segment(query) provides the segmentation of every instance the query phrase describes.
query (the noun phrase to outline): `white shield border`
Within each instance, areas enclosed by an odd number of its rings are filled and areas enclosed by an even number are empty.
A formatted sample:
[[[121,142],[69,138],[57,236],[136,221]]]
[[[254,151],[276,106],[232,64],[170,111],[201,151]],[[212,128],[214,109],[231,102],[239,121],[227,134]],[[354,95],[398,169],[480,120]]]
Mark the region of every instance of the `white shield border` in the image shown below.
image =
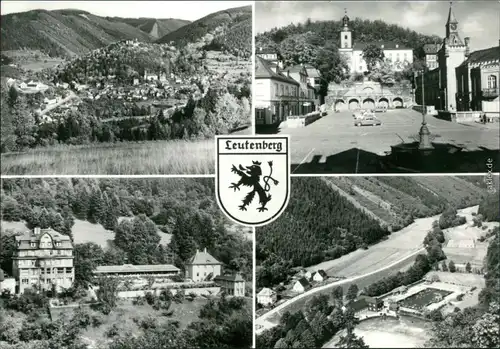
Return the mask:
[[[249,227],[260,227],[271,223],[281,216],[287,207],[290,199],[291,185],[291,163],[290,140],[290,136],[288,135],[271,136],[263,135],[215,135],[215,182],[216,200],[220,209],[229,219],[238,224]],[[287,151],[286,159],[287,165],[286,167],[287,175],[286,183],[287,187],[286,198],[282,206],[278,212],[270,218],[262,222],[256,223],[243,222],[233,217],[224,207],[220,199],[219,186],[219,139],[281,139],[286,139]],[[254,154],[258,155],[261,153],[256,153]]]

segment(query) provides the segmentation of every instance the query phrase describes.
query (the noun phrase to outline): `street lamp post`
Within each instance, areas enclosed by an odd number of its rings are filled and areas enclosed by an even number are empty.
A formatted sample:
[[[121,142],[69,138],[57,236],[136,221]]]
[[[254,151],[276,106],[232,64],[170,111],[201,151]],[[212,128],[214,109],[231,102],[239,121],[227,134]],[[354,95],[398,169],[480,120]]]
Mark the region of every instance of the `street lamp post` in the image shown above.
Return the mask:
[[[433,147],[430,141],[430,132],[427,126],[425,117],[426,115],[426,110],[424,94],[425,90],[424,89],[424,70],[422,70],[422,122],[419,133],[419,149],[423,150],[428,149],[432,149]]]

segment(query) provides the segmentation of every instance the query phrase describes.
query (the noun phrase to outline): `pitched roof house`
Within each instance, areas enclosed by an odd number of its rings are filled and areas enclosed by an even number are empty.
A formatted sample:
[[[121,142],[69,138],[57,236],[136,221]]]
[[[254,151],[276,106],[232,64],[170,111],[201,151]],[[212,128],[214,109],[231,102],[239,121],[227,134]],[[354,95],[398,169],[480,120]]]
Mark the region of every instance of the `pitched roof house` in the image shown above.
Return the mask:
[[[308,280],[304,277],[303,277],[296,281],[292,289],[292,290],[296,292],[301,293],[305,292],[307,289],[311,288],[311,286]]]
[[[186,263],[186,268],[185,270],[186,278],[190,279],[196,282],[212,280],[214,278],[221,275],[221,269],[222,263],[217,260],[209,253],[208,253],[206,247],[203,251],[197,250],[195,255]]]

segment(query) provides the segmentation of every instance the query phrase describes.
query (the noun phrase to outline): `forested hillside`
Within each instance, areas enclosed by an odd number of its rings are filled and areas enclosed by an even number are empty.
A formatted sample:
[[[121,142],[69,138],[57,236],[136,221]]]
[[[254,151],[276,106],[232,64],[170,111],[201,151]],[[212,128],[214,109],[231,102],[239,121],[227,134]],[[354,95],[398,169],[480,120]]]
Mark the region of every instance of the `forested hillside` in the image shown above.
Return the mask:
[[[483,189],[466,180],[456,177],[360,177],[299,178],[292,178],[292,190],[289,204],[285,212],[274,222],[256,230],[258,263],[263,262],[259,275],[280,275],[293,267],[306,267],[339,257],[357,249],[365,247],[378,242],[390,233],[412,223],[415,218],[431,216],[441,213],[448,208],[456,209],[479,204],[486,193]],[[332,182],[337,188],[331,186]]]
[[[179,29],[164,36],[157,41],[159,43],[167,43],[174,42],[178,47],[182,47],[189,43],[195,42],[199,40],[207,34],[212,32],[219,28],[224,29],[220,39],[221,42],[224,35],[228,37],[226,44],[231,47],[240,46],[245,48],[245,50],[250,50],[251,44],[251,37],[248,31],[251,27],[252,10],[251,6],[246,6],[221,11],[211,14],[189,24],[184,26]]]
[[[39,50],[52,56],[69,56],[78,55],[123,39],[136,39],[150,43],[154,38],[142,30],[124,22],[106,19],[84,11],[76,10],[58,10],[54,11],[38,10],[33,10],[27,12],[17,13],[1,16],[2,25],[1,36],[1,50],[18,50],[22,49]]]
[[[359,211],[347,200],[337,192],[333,190],[319,178],[296,178],[292,179],[292,188],[290,201],[286,210],[276,221],[257,230],[257,246],[258,250],[257,259],[264,260],[270,254],[275,254],[286,261],[290,261],[293,266],[307,266],[319,263],[325,260],[337,258],[356,249],[376,242],[388,234],[387,230],[381,227],[378,222]]]
[[[486,194],[486,190],[482,189],[475,184],[460,177],[448,177],[445,182],[442,177],[424,176],[410,178],[406,177],[329,177],[324,179],[339,188],[352,199],[358,202],[388,226],[392,231],[397,230],[411,223],[413,219],[431,216],[441,213],[449,206],[460,208],[479,203],[480,198]]]
[[[317,21],[313,22],[309,20],[305,23],[293,24],[279,28],[275,28],[269,31],[256,35],[256,47],[271,48],[277,49],[283,57],[285,61],[297,55],[297,59],[303,59],[305,63],[312,63],[311,56],[314,57],[314,51],[317,50],[327,42],[333,42],[337,47],[340,42],[340,34],[342,26],[341,19],[329,21]],[[360,42],[389,41],[398,43],[403,46],[413,48],[417,57],[423,57],[423,52],[421,50],[426,43],[437,43],[443,40],[437,36],[424,35],[412,30],[393,24],[386,23],[381,20],[374,21],[357,18],[350,21],[350,28],[353,34],[353,43]],[[311,33],[315,39],[306,44],[313,50],[293,50],[287,43],[307,33]]]
[[[326,95],[328,83],[332,81],[338,83],[348,78],[344,72],[347,68],[345,61],[340,55],[338,49],[342,24],[340,18],[338,20],[313,22],[309,19],[306,23],[292,24],[256,35],[256,50],[265,49],[271,49],[276,51],[286,65],[301,64],[310,64],[317,68],[322,74],[322,93]],[[350,27],[353,33],[353,43],[362,42],[391,41],[413,49],[417,58],[423,57],[423,44],[441,42],[439,37],[420,34],[412,30],[395,25],[386,23],[380,20],[373,21],[357,18],[350,21]],[[417,59],[415,65],[419,64]]]
[[[115,232],[113,248],[106,251],[99,251],[99,246],[86,244],[74,247],[83,251],[94,251],[80,254],[93,256],[91,263],[120,264],[126,262],[138,264],[152,264],[173,263],[180,266],[199,249],[207,248],[217,259],[224,263],[226,270],[241,270],[250,281],[252,274],[252,243],[239,234],[229,231],[228,223],[215,202],[213,179],[28,179],[5,179],[2,184],[1,203],[2,221],[24,221],[30,229],[36,226],[43,228],[51,227],[57,231],[71,236],[71,229],[76,219],[102,224],[104,228]],[[9,275],[11,268],[10,254],[13,241],[12,234],[2,235],[3,248],[0,257],[0,265]],[[173,235],[168,246],[161,245],[157,229]],[[88,271],[82,270],[80,276],[84,278],[88,277]],[[118,223],[118,217],[131,217],[122,220]]]
[[[144,42],[151,42],[190,23],[190,21],[175,19],[100,17],[85,11],[77,10],[33,10],[26,12],[10,14],[1,16],[2,25],[1,38],[1,50],[18,50],[22,49],[39,50],[52,56],[66,56],[79,55],[94,49],[99,48],[120,40],[129,39],[137,39]]]
[[[146,18],[132,18],[108,17],[105,19],[111,20],[120,21],[131,25],[147,33],[156,39],[160,38],[167,34],[176,30],[187,24],[191,23],[191,21],[179,19],[170,18],[166,19]]]

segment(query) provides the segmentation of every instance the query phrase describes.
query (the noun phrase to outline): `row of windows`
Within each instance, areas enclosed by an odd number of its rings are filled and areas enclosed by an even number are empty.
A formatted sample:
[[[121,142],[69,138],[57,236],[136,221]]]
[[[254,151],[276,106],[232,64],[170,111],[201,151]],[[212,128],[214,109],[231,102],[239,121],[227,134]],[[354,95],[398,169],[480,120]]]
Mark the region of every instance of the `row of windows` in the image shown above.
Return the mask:
[[[21,251],[19,252],[19,256],[23,257],[24,256],[43,256],[62,255],[66,255],[71,256],[73,251],[69,250],[37,250],[35,251],[31,250],[29,251]]]
[[[54,260],[43,260],[39,262],[39,266],[64,265],[69,260],[56,259],[52,259]],[[37,264],[36,260],[20,260],[19,262],[19,266],[37,266]]]
[[[69,267],[63,268],[65,267],[60,267],[58,268],[51,269],[51,268],[44,269],[46,268],[34,269],[25,269],[21,270],[21,275],[25,275],[29,274],[34,275],[43,274],[51,274],[53,269],[54,270],[54,274],[72,273],[73,269],[74,268]]]
[[[50,284],[54,281],[56,281],[56,279],[53,279],[47,278],[49,279],[37,280],[32,280],[31,284],[38,284],[39,282],[42,283]],[[30,279],[22,279],[21,282],[22,284],[26,285],[30,283]],[[73,280],[73,278],[72,277],[68,277],[67,280],[72,282]],[[57,279],[64,279],[60,277],[59,277]]]
[[[48,242],[46,243],[40,243],[41,247],[45,247],[48,248],[52,247],[52,243]],[[37,243],[35,242],[31,242],[30,245],[32,247],[37,247]],[[61,242],[56,242],[55,246],[59,247],[61,246]],[[19,246],[21,243],[22,242],[19,242]]]
[[[291,86],[280,84],[275,83],[274,86],[275,95],[278,96],[297,96],[298,90],[299,89],[295,86]]]

